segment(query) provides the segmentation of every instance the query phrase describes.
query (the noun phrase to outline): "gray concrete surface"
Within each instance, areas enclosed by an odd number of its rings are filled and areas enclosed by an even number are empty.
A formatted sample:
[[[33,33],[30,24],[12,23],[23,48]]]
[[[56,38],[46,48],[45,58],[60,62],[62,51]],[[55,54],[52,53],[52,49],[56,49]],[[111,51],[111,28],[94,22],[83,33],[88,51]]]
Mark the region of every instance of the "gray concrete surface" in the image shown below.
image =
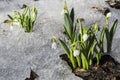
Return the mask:
[[[0,80],[23,80],[27,77],[29,77],[30,69],[30,67],[40,76],[38,80],[82,80],[81,78],[77,77],[72,73],[70,68],[67,64],[66,62],[62,61],[59,57],[59,55],[64,53],[60,46],[58,46],[56,50],[51,49],[51,39],[53,35],[63,37],[62,33],[63,29],[63,15],[61,15],[61,12],[63,8],[64,0],[41,0],[34,2],[36,1],[30,0],[0,0],[0,51]],[[35,6],[38,10],[38,15],[36,23],[34,28],[34,32],[30,33],[25,33],[23,29],[16,25],[14,26],[13,30],[11,30],[9,25],[2,23],[4,20],[8,19],[6,15],[9,14],[13,15],[12,14],[14,10],[18,10],[21,11],[20,7],[24,4],[26,4],[30,6]],[[83,24],[87,26],[95,23],[95,21],[99,21],[101,27],[105,24],[105,20],[103,15],[100,13],[95,13],[91,7],[95,6],[102,7],[108,7],[108,6],[104,1],[106,0],[67,0],[68,6],[69,8],[74,7],[75,11],[76,17],[81,17],[85,19],[85,21]],[[120,26],[118,25],[117,31],[113,42],[113,51],[111,55],[118,61],[120,62],[120,53],[119,55],[120,49],[120,42]],[[119,23],[120,25],[120,19],[119,14],[120,16],[120,11],[118,10],[112,9],[110,8],[112,15],[111,19],[110,17],[110,22],[113,22],[116,18],[119,19]]]

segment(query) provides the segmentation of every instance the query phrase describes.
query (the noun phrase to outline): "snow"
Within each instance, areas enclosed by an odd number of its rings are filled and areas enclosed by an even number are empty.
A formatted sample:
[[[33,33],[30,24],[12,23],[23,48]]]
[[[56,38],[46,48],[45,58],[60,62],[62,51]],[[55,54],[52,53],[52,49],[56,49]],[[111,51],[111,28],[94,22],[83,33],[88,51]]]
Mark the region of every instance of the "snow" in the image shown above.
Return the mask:
[[[62,9],[63,11],[64,0],[41,0],[37,1],[29,0],[0,0],[0,51],[0,80],[23,80],[27,77],[29,77],[30,72],[30,68],[31,68],[40,76],[38,80],[82,80],[82,79],[74,75],[69,67],[66,62],[62,61],[59,57],[59,55],[64,53],[64,51],[59,47],[55,50],[51,49],[51,44],[52,46],[51,40],[53,36],[56,36],[63,37],[62,30],[63,32],[63,17],[61,14]],[[73,6],[75,10],[76,17],[80,17],[85,19],[84,25],[86,26],[94,24],[98,20],[101,28],[105,23],[105,16],[98,12],[95,12],[92,8],[93,6],[104,7],[109,7],[105,2],[104,0],[67,0],[67,3],[70,10]],[[34,27],[34,31],[31,33],[25,33],[23,29],[16,25],[13,28],[13,30],[11,30],[9,25],[2,22],[7,19],[8,19],[7,14],[11,14],[12,15],[14,10],[23,11],[19,8],[21,8],[23,4],[26,4],[32,7],[32,5],[36,7],[38,11],[38,15],[36,23]],[[120,45],[119,41],[120,37],[120,27],[118,23],[118,25],[117,32],[116,32],[113,43],[113,54],[112,54],[115,58],[117,60],[120,62],[120,58],[119,54],[120,50]],[[110,19],[110,26],[116,18],[120,21],[120,19],[119,14],[120,16],[119,10],[117,10],[110,8],[112,15]]]

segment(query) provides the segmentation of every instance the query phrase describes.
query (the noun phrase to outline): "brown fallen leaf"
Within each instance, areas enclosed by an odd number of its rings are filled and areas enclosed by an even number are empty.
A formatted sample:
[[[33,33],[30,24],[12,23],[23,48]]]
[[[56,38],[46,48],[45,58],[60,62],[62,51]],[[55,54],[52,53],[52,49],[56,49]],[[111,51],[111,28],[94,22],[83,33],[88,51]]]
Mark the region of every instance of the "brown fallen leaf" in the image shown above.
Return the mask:
[[[6,20],[2,23],[7,23],[8,25],[13,26],[13,21],[11,20]]]
[[[31,69],[30,78],[30,80],[34,80],[39,77],[39,75]]]
[[[9,23],[13,21],[7,19],[6,21],[5,19],[3,23]]]
[[[103,10],[103,8],[95,6],[94,6],[91,8],[95,10],[95,12],[102,12]]]

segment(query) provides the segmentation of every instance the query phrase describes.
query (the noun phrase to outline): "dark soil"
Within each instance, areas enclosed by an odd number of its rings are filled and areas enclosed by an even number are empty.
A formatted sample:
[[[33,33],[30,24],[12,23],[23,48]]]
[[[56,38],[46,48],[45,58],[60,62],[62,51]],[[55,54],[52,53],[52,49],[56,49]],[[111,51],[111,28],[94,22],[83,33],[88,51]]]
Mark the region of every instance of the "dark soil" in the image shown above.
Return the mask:
[[[66,54],[62,54],[64,55],[60,55],[60,58],[65,61],[67,61],[68,65],[70,66],[73,71],[73,73],[77,76],[81,77],[85,80],[120,80],[120,64],[113,59],[110,55],[104,55],[102,56],[100,61],[100,65],[98,66],[95,65],[96,61],[94,58],[94,65],[91,66],[89,70],[85,70],[80,68],[77,68],[73,70],[71,63]]]

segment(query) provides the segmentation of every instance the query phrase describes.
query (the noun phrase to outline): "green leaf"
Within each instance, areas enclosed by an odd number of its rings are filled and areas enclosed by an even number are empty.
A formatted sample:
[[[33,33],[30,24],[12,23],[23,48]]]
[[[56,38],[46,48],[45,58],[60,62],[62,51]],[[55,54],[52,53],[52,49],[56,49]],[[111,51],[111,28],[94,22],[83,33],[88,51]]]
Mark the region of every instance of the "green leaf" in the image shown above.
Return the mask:
[[[72,35],[72,40],[71,38],[72,42],[71,40],[72,43],[76,41],[77,37],[77,35],[75,31]]]
[[[67,33],[68,33],[71,38],[72,36],[73,26],[72,21],[69,15],[70,14],[64,14],[64,21],[65,27],[67,31]]]
[[[13,21],[18,22],[19,22],[19,21],[21,18],[21,14],[19,12],[15,11],[14,12],[14,17]]]
[[[22,16],[26,16],[28,12],[29,8],[28,5],[23,11]]]
[[[93,61],[92,63],[92,59],[89,60],[89,65],[92,65]]]
[[[99,41],[100,52],[104,53],[104,49],[103,45],[105,32],[105,28],[103,28],[101,33],[100,36],[100,43]]]
[[[64,13],[68,13],[69,14],[66,1],[64,3]]]
[[[68,39],[71,40],[71,38],[68,33],[64,25],[65,34]]]
[[[26,25],[25,29],[26,27],[26,32],[29,32],[30,28],[29,26],[29,22],[30,20],[28,15],[26,18]]]
[[[74,8],[72,8],[70,15],[72,21],[74,24]]]
[[[118,22],[118,20],[115,20],[113,25],[110,31],[110,38],[111,44],[113,39],[113,38],[116,31],[117,26]]]
[[[12,20],[13,20],[13,16],[12,18],[9,14],[7,16]]]
[[[84,35],[83,34],[83,28],[79,17],[77,20],[80,32],[80,34]]]
[[[77,37],[76,28],[76,23],[73,31],[71,41],[72,39],[72,43],[76,41]]]
[[[34,6],[32,9],[31,18],[31,19],[33,23],[36,19],[37,15],[37,10]]]
[[[62,47],[66,53],[69,59],[70,57],[70,53],[69,49],[65,43],[63,43],[65,42],[60,39],[58,39],[59,42]]]
[[[100,42],[103,42],[104,37],[105,33],[105,28],[103,28],[101,33],[100,36]]]
[[[94,26],[94,32],[97,33],[99,29],[98,24],[98,22],[96,22]]]
[[[70,53],[70,57],[69,57],[71,61],[73,68],[74,69],[78,66],[76,64],[75,57],[73,55],[72,50]]]
[[[97,45],[97,41],[94,41],[91,45],[91,46],[88,53],[88,58],[93,58],[94,54],[93,54],[96,46]],[[91,56],[92,54],[92,57],[89,56]]]
[[[80,39],[82,39],[83,32],[83,28],[81,22],[80,23],[80,18],[77,19],[77,20],[79,28],[80,35]]]
[[[86,58],[83,53],[81,54],[82,64],[83,68],[88,70],[88,65],[89,67],[88,62]]]
[[[96,53],[97,64],[98,66],[101,58],[101,54],[100,53]]]
[[[110,37],[110,33],[108,28],[105,28],[105,32],[107,44],[107,52],[109,53],[111,50],[111,42]]]
[[[77,61],[78,65],[78,67],[81,67],[81,61],[80,56],[76,56]]]

